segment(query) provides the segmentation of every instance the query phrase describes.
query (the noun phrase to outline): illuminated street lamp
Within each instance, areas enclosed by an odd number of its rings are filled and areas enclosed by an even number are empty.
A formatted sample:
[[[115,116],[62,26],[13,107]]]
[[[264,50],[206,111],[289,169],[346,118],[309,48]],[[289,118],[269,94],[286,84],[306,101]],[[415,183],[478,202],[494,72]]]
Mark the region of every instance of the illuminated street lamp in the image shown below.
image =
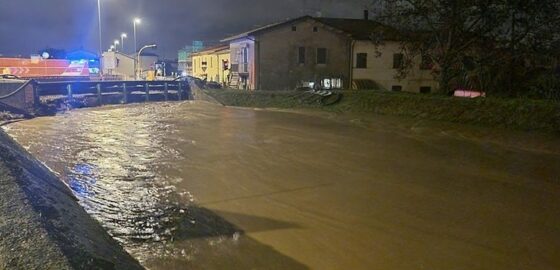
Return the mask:
[[[141,19],[139,18],[134,18],[133,22],[134,34],[134,51],[136,54],[137,50],[137,25],[138,25],[141,23]]]
[[[121,49],[124,53],[124,39],[127,38],[127,34],[126,33],[122,33],[121,36]]]
[[[150,44],[152,45],[147,45],[141,48],[137,55],[137,59],[138,67],[136,72],[136,76],[135,76],[137,80],[138,80],[141,74],[141,59],[140,57],[143,50],[150,48],[155,48],[158,46],[155,44]]]
[[[114,44],[115,50],[116,51],[118,52],[118,45],[120,45],[120,41],[118,40],[114,40]]]
[[[100,0],[97,0],[98,14],[98,23],[99,41],[99,52],[101,58],[102,50],[102,35],[101,18],[101,4]]]
[[[134,53],[137,53],[137,25],[141,23],[141,19],[137,17],[133,19],[133,25],[134,33],[133,31],[134,39]],[[135,77],[137,77],[137,73],[138,65],[137,61],[135,61],[134,64]]]

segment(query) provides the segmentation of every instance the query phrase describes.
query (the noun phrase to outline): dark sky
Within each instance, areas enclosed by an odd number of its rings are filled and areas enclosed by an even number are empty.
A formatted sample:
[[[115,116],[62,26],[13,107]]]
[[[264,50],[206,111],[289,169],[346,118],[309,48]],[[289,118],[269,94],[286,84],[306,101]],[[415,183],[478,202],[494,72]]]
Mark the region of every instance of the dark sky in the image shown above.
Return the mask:
[[[336,17],[361,17],[363,10],[371,0],[158,0],[102,0],[103,50],[107,49],[115,39],[119,38],[122,32],[129,33],[129,38],[125,42],[125,50],[132,51],[132,18],[138,16],[144,20],[138,29],[138,44],[153,42],[158,44],[158,53],[169,58],[176,58],[176,51],[194,40],[218,40],[228,35],[244,31],[253,27],[300,16],[306,14],[314,15],[317,11],[321,11],[323,16]],[[94,52],[98,52],[97,0],[0,0],[0,54],[10,56],[21,55],[26,57],[47,47],[75,50],[81,47]]]

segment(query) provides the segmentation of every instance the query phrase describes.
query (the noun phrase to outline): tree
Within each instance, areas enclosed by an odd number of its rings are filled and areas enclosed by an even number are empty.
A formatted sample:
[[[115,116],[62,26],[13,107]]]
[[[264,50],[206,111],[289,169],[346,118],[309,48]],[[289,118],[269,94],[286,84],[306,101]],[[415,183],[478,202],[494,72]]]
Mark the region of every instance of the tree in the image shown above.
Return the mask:
[[[482,89],[486,91],[502,88],[511,90],[517,86],[517,82],[531,71],[531,59],[550,58],[550,53],[557,52],[560,26],[559,21],[560,4],[555,0],[382,0],[384,9],[380,18],[386,23],[398,28],[402,34],[403,50],[409,60],[422,55],[431,59],[434,63],[434,74],[440,83],[440,92],[449,93],[457,87],[468,87]],[[406,75],[406,69],[411,66],[404,66],[402,73]],[[405,61],[406,64],[414,61]]]

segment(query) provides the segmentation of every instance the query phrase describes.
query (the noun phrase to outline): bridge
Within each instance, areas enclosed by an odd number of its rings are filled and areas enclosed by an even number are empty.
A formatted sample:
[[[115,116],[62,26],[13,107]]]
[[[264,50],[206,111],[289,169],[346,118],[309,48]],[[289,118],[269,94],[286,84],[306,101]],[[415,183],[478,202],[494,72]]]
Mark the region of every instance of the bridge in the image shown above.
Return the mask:
[[[106,104],[117,103],[145,102],[156,101],[186,100],[191,98],[191,89],[189,83],[184,81],[39,81],[31,80],[27,81],[17,80],[0,80],[0,111],[5,110],[23,114],[32,115],[41,104],[42,100],[51,98],[64,99],[67,101],[74,101],[78,99],[85,100],[94,100],[94,105],[99,106]],[[88,106],[93,105],[89,101]]]

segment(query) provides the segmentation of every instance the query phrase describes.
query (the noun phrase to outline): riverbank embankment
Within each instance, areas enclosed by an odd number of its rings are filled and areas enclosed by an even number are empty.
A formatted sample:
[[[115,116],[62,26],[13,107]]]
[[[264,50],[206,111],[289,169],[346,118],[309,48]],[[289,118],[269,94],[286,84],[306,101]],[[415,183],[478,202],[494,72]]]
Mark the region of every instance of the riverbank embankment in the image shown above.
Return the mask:
[[[92,218],[80,207],[70,189],[45,166],[32,156],[0,129],[0,269],[142,269],[138,262],[134,259]]]
[[[341,91],[339,98],[331,98],[326,102],[337,101],[330,105],[325,105],[325,99],[307,94],[301,91],[258,91],[250,92],[238,90],[205,90],[205,92],[223,104],[229,106],[267,108],[294,109],[315,109],[332,112],[343,113],[368,113],[408,117],[420,119],[452,122],[456,123],[530,131],[560,132],[560,103],[552,101],[521,99],[480,98],[474,99],[459,98],[435,95],[423,95],[408,93],[401,93],[374,91]]]

